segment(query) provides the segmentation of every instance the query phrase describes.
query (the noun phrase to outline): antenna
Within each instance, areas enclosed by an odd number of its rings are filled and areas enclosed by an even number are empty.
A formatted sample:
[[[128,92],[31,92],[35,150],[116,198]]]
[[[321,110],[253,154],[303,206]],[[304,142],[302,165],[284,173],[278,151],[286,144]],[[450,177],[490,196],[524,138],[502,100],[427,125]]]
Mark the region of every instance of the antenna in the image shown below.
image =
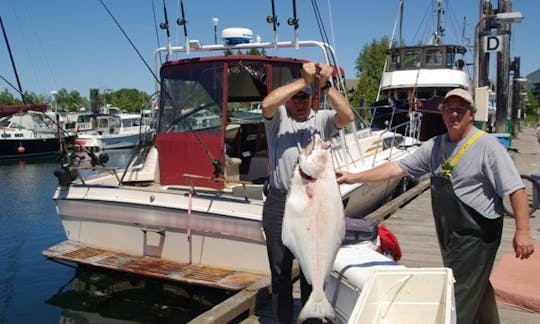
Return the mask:
[[[278,39],[277,32],[277,28],[279,25],[278,18],[275,14],[275,4],[274,0],[271,0],[272,12],[272,16],[267,16],[266,21],[273,24],[274,38],[274,43],[276,50],[277,48]]]
[[[299,23],[299,19],[297,18],[296,1],[297,0],[293,0],[292,2],[293,6],[293,17],[289,18],[287,22],[289,26],[294,26],[294,34],[295,48],[298,49],[299,47],[299,40],[298,33]]]

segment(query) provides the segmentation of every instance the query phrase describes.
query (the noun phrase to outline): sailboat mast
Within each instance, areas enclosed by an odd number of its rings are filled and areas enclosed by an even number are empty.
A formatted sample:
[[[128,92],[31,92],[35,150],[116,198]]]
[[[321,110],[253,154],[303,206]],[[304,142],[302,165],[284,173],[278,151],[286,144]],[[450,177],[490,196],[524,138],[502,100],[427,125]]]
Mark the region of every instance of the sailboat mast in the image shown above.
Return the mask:
[[[437,0],[437,26],[435,34],[434,41],[435,45],[440,45],[442,41],[442,34],[443,30],[441,22],[442,14],[442,0]]]
[[[404,1],[402,0],[400,0],[399,13],[399,45],[400,47],[404,45],[403,42],[402,30],[403,24],[403,17]],[[391,47],[391,44],[390,45]]]
[[[22,88],[18,74],[14,60],[10,46],[5,29],[3,23],[1,16],[0,17],[0,23],[8,52],[9,54],[12,66],[16,79],[19,91],[19,94],[20,92],[23,103],[25,104],[27,103],[25,97],[23,93]]]

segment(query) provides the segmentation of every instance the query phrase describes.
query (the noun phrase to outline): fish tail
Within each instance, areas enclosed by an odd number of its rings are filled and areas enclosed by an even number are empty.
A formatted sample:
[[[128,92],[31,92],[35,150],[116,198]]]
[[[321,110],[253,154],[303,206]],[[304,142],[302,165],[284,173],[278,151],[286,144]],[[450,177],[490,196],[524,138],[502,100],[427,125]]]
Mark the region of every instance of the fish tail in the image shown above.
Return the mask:
[[[299,314],[297,319],[297,323],[301,323],[311,318],[328,319],[335,323],[336,317],[335,311],[332,306],[329,302],[324,294],[321,296],[324,298],[319,298],[317,302],[312,293],[306,303],[301,310]]]

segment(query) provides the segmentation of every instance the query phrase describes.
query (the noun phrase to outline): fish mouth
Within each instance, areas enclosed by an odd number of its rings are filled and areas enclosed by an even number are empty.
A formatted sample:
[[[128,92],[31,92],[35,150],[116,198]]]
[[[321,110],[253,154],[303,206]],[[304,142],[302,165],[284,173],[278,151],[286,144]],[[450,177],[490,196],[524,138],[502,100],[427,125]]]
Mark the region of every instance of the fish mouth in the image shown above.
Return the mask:
[[[299,172],[299,173],[302,179],[309,181],[314,181],[317,179],[313,177],[303,171],[301,167],[298,168]]]
[[[318,132],[313,135],[313,139],[310,144],[312,146],[311,149],[317,147],[321,149],[328,149],[332,146],[331,145],[330,141],[324,141]]]

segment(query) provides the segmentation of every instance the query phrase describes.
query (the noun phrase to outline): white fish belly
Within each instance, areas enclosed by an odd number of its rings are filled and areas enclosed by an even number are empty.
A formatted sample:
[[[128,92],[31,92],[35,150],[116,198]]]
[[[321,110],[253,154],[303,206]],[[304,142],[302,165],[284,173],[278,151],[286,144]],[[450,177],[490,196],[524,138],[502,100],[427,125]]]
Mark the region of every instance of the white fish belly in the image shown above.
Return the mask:
[[[322,173],[313,181],[306,180],[301,177],[298,165],[291,181],[284,214],[282,233],[282,239],[284,243],[296,257],[308,281],[312,284],[314,293],[320,289],[322,292],[325,279],[330,272],[336,255],[341,245],[345,232],[344,211],[330,156],[330,162]]]

